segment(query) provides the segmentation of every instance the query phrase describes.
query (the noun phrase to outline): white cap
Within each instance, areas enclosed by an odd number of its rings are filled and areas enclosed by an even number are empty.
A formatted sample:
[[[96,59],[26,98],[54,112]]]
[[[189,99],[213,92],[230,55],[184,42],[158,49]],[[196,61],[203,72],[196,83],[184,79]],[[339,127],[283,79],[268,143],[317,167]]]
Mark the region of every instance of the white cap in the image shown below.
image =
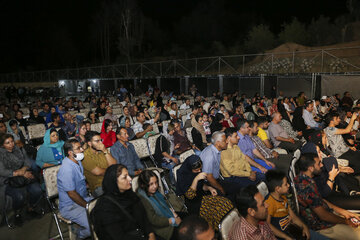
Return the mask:
[[[327,96],[323,96],[322,95],[321,100],[323,100],[327,99]]]

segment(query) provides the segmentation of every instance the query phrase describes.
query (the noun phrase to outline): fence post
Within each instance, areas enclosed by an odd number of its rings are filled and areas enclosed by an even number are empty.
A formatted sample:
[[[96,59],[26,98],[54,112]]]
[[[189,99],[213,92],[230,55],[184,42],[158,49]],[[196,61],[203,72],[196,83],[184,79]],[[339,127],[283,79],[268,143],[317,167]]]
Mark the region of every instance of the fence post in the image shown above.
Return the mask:
[[[292,61],[292,73],[294,73],[295,67],[295,53],[293,50]]]
[[[218,75],[220,75],[221,71],[221,57],[218,57]]]
[[[188,93],[189,85],[189,76],[184,76],[185,85],[184,83],[185,87],[185,95],[189,94]]]
[[[218,75],[219,81],[219,90],[222,95],[223,92],[223,75]]]
[[[243,55],[243,59],[242,68],[242,73],[244,76],[245,72],[245,55]]]
[[[161,78],[162,77],[158,76],[156,78],[157,83],[157,87],[161,90]]]
[[[323,68],[324,58],[324,50],[320,50],[322,51],[321,54],[321,72],[323,72]]]
[[[198,68],[198,60],[196,57],[195,62],[195,76],[197,76]]]
[[[274,59],[274,55],[272,52],[272,54],[271,57],[272,55],[271,62],[271,73],[273,73],[273,67]]]
[[[260,77],[260,96],[264,96],[264,78],[265,74],[261,74]]]

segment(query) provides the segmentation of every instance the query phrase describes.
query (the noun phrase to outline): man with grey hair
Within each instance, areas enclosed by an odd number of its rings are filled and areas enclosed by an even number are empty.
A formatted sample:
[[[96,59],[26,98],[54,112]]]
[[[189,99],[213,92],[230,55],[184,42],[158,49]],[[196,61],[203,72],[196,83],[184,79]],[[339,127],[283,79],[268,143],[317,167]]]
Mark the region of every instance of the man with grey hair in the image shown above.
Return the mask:
[[[207,173],[207,181],[215,188],[225,194],[225,191],[223,187],[218,180],[219,180],[220,174],[220,169],[221,151],[226,149],[227,147],[225,133],[223,132],[217,131],[213,133],[211,140],[212,144],[207,147],[201,152],[200,157],[203,163],[202,170],[203,172]]]
[[[301,141],[295,140],[293,138],[289,137],[284,128],[279,125],[281,121],[282,117],[280,113],[278,112],[277,112],[272,115],[272,121],[269,126],[268,128],[269,136],[274,145],[274,147],[279,147],[291,152],[293,152],[301,147],[302,145]]]

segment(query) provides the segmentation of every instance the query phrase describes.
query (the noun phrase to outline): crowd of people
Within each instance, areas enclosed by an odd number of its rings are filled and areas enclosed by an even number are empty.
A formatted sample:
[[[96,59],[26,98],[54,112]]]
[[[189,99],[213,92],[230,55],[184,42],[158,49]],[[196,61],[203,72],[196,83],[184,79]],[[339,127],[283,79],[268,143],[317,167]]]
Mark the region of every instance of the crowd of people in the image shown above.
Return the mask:
[[[345,92],[343,99],[337,94],[309,100],[302,91],[295,97],[285,97],[282,92],[272,98],[262,97],[258,94],[253,97],[238,93],[228,94],[215,93],[209,97],[201,97],[194,84],[189,91],[191,95],[179,95],[151,87],[143,96],[135,96],[122,86],[113,92],[98,97],[91,93],[83,99],[76,97],[60,98],[28,99],[24,96],[5,99],[0,103],[0,208],[4,210],[10,197],[15,214],[14,225],[22,226],[24,210],[31,214],[38,215],[43,213],[41,202],[44,195],[44,186],[41,169],[60,165],[57,180],[59,196],[59,210],[62,216],[78,224],[77,237],[82,240],[90,237],[90,228],[85,209],[87,203],[94,198],[98,199],[91,216],[98,239],[161,239],[216,239],[215,235],[219,230],[219,223],[229,212],[236,208],[240,214],[240,219],[233,224],[228,239],[360,239],[359,216],[347,210],[360,210],[360,186],[358,178],[360,171],[359,121],[360,101],[354,101],[349,92]],[[157,168],[162,168],[166,178],[161,177],[144,164],[144,159],[140,159],[132,140],[151,137],[157,136],[153,158]],[[296,165],[297,175],[293,180],[296,188],[299,212],[294,211],[294,199],[289,199],[288,172],[296,150],[302,151]],[[187,212],[176,212],[160,188],[165,180],[172,190],[185,201]],[[46,131],[42,139],[28,139],[27,128],[35,124],[45,125]],[[260,182],[265,182],[269,191],[268,196],[263,196],[256,187]],[[181,163],[179,157],[190,149],[194,152]],[[132,190],[132,178],[137,178],[139,188]],[[92,130],[93,124],[101,124],[100,132]],[[174,175],[173,168],[181,164]],[[155,131],[154,126],[158,128],[160,135]]]

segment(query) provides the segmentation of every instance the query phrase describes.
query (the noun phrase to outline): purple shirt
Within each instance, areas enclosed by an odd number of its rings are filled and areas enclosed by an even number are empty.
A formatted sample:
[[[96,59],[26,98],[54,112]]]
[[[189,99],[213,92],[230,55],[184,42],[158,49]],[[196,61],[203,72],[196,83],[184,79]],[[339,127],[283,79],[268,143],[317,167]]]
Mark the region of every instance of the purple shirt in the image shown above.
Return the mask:
[[[242,152],[248,156],[252,159],[255,159],[255,157],[253,153],[253,151],[255,148],[255,147],[251,139],[248,134],[244,136],[239,132],[237,132],[237,133],[240,138],[238,145]]]

